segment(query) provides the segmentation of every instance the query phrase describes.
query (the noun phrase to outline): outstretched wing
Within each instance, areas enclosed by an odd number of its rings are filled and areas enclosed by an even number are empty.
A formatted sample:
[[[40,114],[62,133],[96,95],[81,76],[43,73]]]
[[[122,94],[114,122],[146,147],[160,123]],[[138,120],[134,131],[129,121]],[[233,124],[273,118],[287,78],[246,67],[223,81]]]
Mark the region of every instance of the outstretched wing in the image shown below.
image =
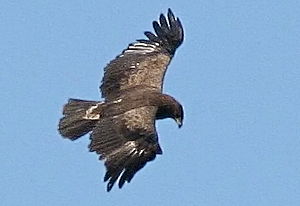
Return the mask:
[[[89,147],[92,152],[94,151],[100,155],[100,159],[105,161],[105,165],[107,170],[103,181],[108,181],[107,191],[111,190],[114,184],[120,176],[119,183],[120,189],[126,181],[130,182],[136,172],[145,166],[147,162],[153,160],[156,156],[156,154],[161,154],[162,152],[158,143],[158,139],[155,127],[155,116],[157,108],[150,106],[133,109],[122,114],[115,116],[101,119],[98,124],[94,129],[91,135],[91,143]]]
[[[159,22],[155,21],[154,20],[153,25],[156,35],[150,32],[145,32],[145,34],[148,38],[148,40],[137,40],[137,42],[131,44],[117,57],[106,66],[104,76],[102,80],[102,84],[100,87],[102,93],[102,97],[108,99],[112,99],[122,94],[123,91],[136,87],[143,90],[150,90],[161,91],[162,89],[163,79],[168,65],[176,50],[181,45],[184,36],[183,32],[183,28],[179,19],[175,17],[170,8],[168,11],[167,18],[162,14],[160,15]]]

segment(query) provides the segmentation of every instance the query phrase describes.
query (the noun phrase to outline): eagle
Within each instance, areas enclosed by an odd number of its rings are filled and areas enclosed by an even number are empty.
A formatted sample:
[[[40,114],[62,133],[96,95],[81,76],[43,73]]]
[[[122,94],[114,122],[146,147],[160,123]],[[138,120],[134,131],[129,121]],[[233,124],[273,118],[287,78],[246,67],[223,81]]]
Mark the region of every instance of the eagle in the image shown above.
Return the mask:
[[[180,128],[183,122],[184,113],[182,105],[173,97],[162,93],[164,77],[168,66],[174,55],[177,48],[182,44],[184,37],[184,33],[182,25],[179,19],[175,17],[171,9],[168,9],[167,15],[160,14],[159,21],[153,21],[154,32],[145,31],[144,33],[147,39],[139,39],[132,43],[104,68],[104,76],[102,80],[100,88],[102,95],[103,101],[92,101],[76,99],[69,99],[63,108],[63,117],[59,120],[58,131],[63,137],[71,140],[75,140],[88,133],[90,134],[90,140],[89,148],[91,152],[95,152],[99,155],[99,159],[104,161],[106,169],[106,173],[104,177],[104,182],[108,181],[107,186],[108,193],[117,181],[120,189],[126,181],[129,183],[137,172],[146,165],[146,163],[155,159],[156,155],[162,154],[162,150],[159,144],[157,131],[155,126],[156,120],[168,118],[174,119]]]

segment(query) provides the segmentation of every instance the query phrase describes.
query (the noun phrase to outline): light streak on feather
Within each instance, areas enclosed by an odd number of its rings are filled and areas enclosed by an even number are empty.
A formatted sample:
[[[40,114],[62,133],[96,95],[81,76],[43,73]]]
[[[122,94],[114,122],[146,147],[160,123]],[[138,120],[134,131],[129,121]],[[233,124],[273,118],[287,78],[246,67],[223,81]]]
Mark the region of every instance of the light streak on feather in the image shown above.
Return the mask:
[[[157,43],[152,44],[151,42],[151,44],[149,43],[150,44],[139,42],[135,42],[137,43],[130,44],[126,50],[125,49],[124,53],[149,53],[153,52],[157,50],[157,46],[159,46],[159,44]]]
[[[100,119],[100,114],[93,114],[93,111],[98,108],[99,104],[100,105],[104,103],[102,102],[97,104],[93,106],[91,106],[88,110],[87,108],[86,113],[83,117],[83,119],[96,120]]]

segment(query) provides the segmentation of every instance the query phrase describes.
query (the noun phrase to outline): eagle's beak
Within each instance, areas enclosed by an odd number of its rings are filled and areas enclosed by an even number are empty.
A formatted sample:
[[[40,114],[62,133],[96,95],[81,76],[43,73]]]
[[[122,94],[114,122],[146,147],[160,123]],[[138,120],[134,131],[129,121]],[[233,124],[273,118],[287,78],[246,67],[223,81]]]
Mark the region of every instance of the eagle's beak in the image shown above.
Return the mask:
[[[183,124],[182,119],[180,118],[175,118],[175,120],[179,128],[181,128]]]

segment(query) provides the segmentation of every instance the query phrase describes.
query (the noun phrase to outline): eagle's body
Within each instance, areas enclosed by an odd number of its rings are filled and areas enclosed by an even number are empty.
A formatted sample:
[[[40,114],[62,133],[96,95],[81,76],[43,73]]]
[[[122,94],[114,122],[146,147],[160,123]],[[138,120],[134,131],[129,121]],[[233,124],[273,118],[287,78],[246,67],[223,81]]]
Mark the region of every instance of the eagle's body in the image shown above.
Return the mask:
[[[63,137],[74,140],[90,132],[91,132],[91,142],[89,146],[90,150],[95,152],[100,155],[100,159],[105,161],[105,165],[107,170],[104,180],[108,182],[107,189],[109,192],[119,177],[119,187],[122,187],[125,182],[129,182],[138,170],[142,168],[147,162],[153,160],[157,154],[163,154],[158,142],[158,137],[155,126],[155,119],[173,118],[181,126],[183,118],[183,110],[181,105],[172,97],[162,93],[163,79],[168,66],[174,54],[176,49],[183,42],[183,30],[180,22],[178,18],[176,19],[169,8],[168,15],[168,22],[162,14],[160,17],[160,24],[154,20],[153,25],[157,36],[149,32],[144,33],[150,40],[138,40],[132,44],[106,66],[104,76],[100,87],[104,101],[91,101],[72,99],[64,106],[63,115],[65,116],[60,120],[59,127],[59,131]]]

